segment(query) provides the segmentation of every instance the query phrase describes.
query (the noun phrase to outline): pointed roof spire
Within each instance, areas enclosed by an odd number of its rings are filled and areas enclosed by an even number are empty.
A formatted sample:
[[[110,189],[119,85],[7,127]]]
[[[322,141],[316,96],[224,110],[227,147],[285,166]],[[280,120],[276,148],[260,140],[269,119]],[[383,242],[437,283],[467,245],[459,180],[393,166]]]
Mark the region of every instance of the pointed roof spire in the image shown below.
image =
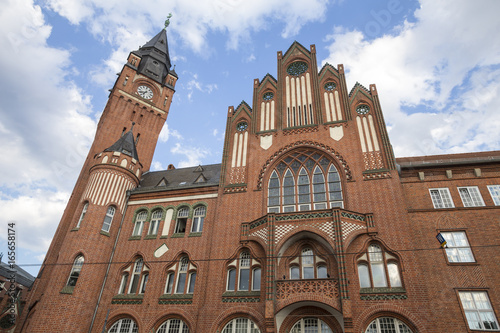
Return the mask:
[[[170,14],[165,24],[166,26],[155,36],[138,50],[131,52],[140,57],[141,61],[138,68],[138,73],[142,74],[156,81],[161,84],[165,84],[165,79],[169,72],[171,67],[171,62],[169,54],[167,35],[166,30],[167,22],[171,16]]]
[[[103,151],[108,152],[112,151],[119,152],[132,157],[133,159],[139,160],[134,138],[133,133],[133,126],[136,124],[133,121],[132,127],[126,134],[120,137],[113,145]]]

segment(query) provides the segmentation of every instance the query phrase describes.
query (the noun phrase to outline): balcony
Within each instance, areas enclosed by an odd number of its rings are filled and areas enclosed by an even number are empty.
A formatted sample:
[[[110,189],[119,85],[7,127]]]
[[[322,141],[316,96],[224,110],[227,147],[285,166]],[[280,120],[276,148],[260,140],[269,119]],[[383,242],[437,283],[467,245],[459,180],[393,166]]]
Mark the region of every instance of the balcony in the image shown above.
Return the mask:
[[[326,302],[338,307],[340,306],[339,296],[338,281],[334,279],[301,279],[299,280],[278,280],[276,283],[276,299],[279,301],[289,302],[312,300]]]

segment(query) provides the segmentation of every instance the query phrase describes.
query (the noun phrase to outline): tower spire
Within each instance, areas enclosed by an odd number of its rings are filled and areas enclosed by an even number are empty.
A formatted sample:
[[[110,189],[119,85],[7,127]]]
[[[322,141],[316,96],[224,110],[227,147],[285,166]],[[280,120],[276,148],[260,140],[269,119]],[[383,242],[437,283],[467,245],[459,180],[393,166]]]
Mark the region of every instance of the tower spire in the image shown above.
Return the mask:
[[[139,65],[137,72],[146,76],[161,84],[165,84],[165,79],[169,72],[171,67],[171,62],[169,54],[166,30],[162,29],[160,32],[138,50],[131,52],[142,59]]]

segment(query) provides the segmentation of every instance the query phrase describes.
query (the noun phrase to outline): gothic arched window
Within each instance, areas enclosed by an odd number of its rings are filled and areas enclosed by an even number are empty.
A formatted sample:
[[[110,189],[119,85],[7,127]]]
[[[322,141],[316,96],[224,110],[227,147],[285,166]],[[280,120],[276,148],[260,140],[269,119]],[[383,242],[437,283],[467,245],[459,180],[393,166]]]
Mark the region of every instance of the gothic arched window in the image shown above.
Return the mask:
[[[359,279],[361,288],[388,288],[402,287],[402,283],[399,268],[398,261],[396,257],[382,250],[382,248],[377,244],[372,244],[368,247],[368,251],[359,258],[357,266]]]
[[[300,252],[298,256],[291,259],[289,268],[290,279],[319,279],[328,278],[328,274],[327,263],[323,259],[316,255],[315,255],[313,250],[309,247],[304,247]]]
[[[250,252],[243,250],[240,254],[238,259],[233,261],[227,271],[227,284],[226,291],[247,291],[251,290],[256,291],[260,290],[261,278],[261,268],[251,257]]]
[[[190,262],[188,256],[184,256],[180,258],[179,262],[175,264],[169,269],[167,273],[167,277],[165,289],[165,294],[192,294],[194,290],[196,279],[197,274],[196,269]]]
[[[340,176],[335,166],[327,156],[318,152],[301,149],[290,154],[279,163],[271,173],[268,184],[268,212],[276,213],[324,209],[336,207],[344,207]]]
[[[206,207],[204,206],[199,206],[194,209],[194,211],[191,232],[202,232],[204,219],[206,214]]]
[[[145,266],[142,258],[137,258],[134,263],[127,266],[123,271],[121,276],[121,280],[118,292],[120,294],[144,294],[146,289],[147,282],[149,277],[149,268]]]

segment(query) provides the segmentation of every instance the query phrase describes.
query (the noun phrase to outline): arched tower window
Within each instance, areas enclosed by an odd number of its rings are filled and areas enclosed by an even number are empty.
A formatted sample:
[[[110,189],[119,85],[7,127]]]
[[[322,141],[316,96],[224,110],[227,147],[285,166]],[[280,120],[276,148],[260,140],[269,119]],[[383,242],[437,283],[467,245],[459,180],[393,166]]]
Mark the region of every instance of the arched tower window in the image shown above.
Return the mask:
[[[116,210],[114,206],[109,206],[108,208],[103,222],[102,231],[107,232],[109,232],[113,219]]]
[[[88,208],[89,204],[90,203],[86,202],[83,208],[79,219],[77,224],[76,228],[80,228],[81,224],[82,220],[83,221]]]
[[[76,286],[77,281],[79,277],[82,267],[84,263],[84,257],[81,255],[75,259],[67,282],[67,286],[73,287]]]
[[[293,152],[281,160],[271,173],[268,184],[268,212],[272,212],[276,213],[312,210],[317,210],[337,207],[344,208],[343,196],[340,176],[334,164],[329,157],[317,151],[304,149],[298,149]]]

